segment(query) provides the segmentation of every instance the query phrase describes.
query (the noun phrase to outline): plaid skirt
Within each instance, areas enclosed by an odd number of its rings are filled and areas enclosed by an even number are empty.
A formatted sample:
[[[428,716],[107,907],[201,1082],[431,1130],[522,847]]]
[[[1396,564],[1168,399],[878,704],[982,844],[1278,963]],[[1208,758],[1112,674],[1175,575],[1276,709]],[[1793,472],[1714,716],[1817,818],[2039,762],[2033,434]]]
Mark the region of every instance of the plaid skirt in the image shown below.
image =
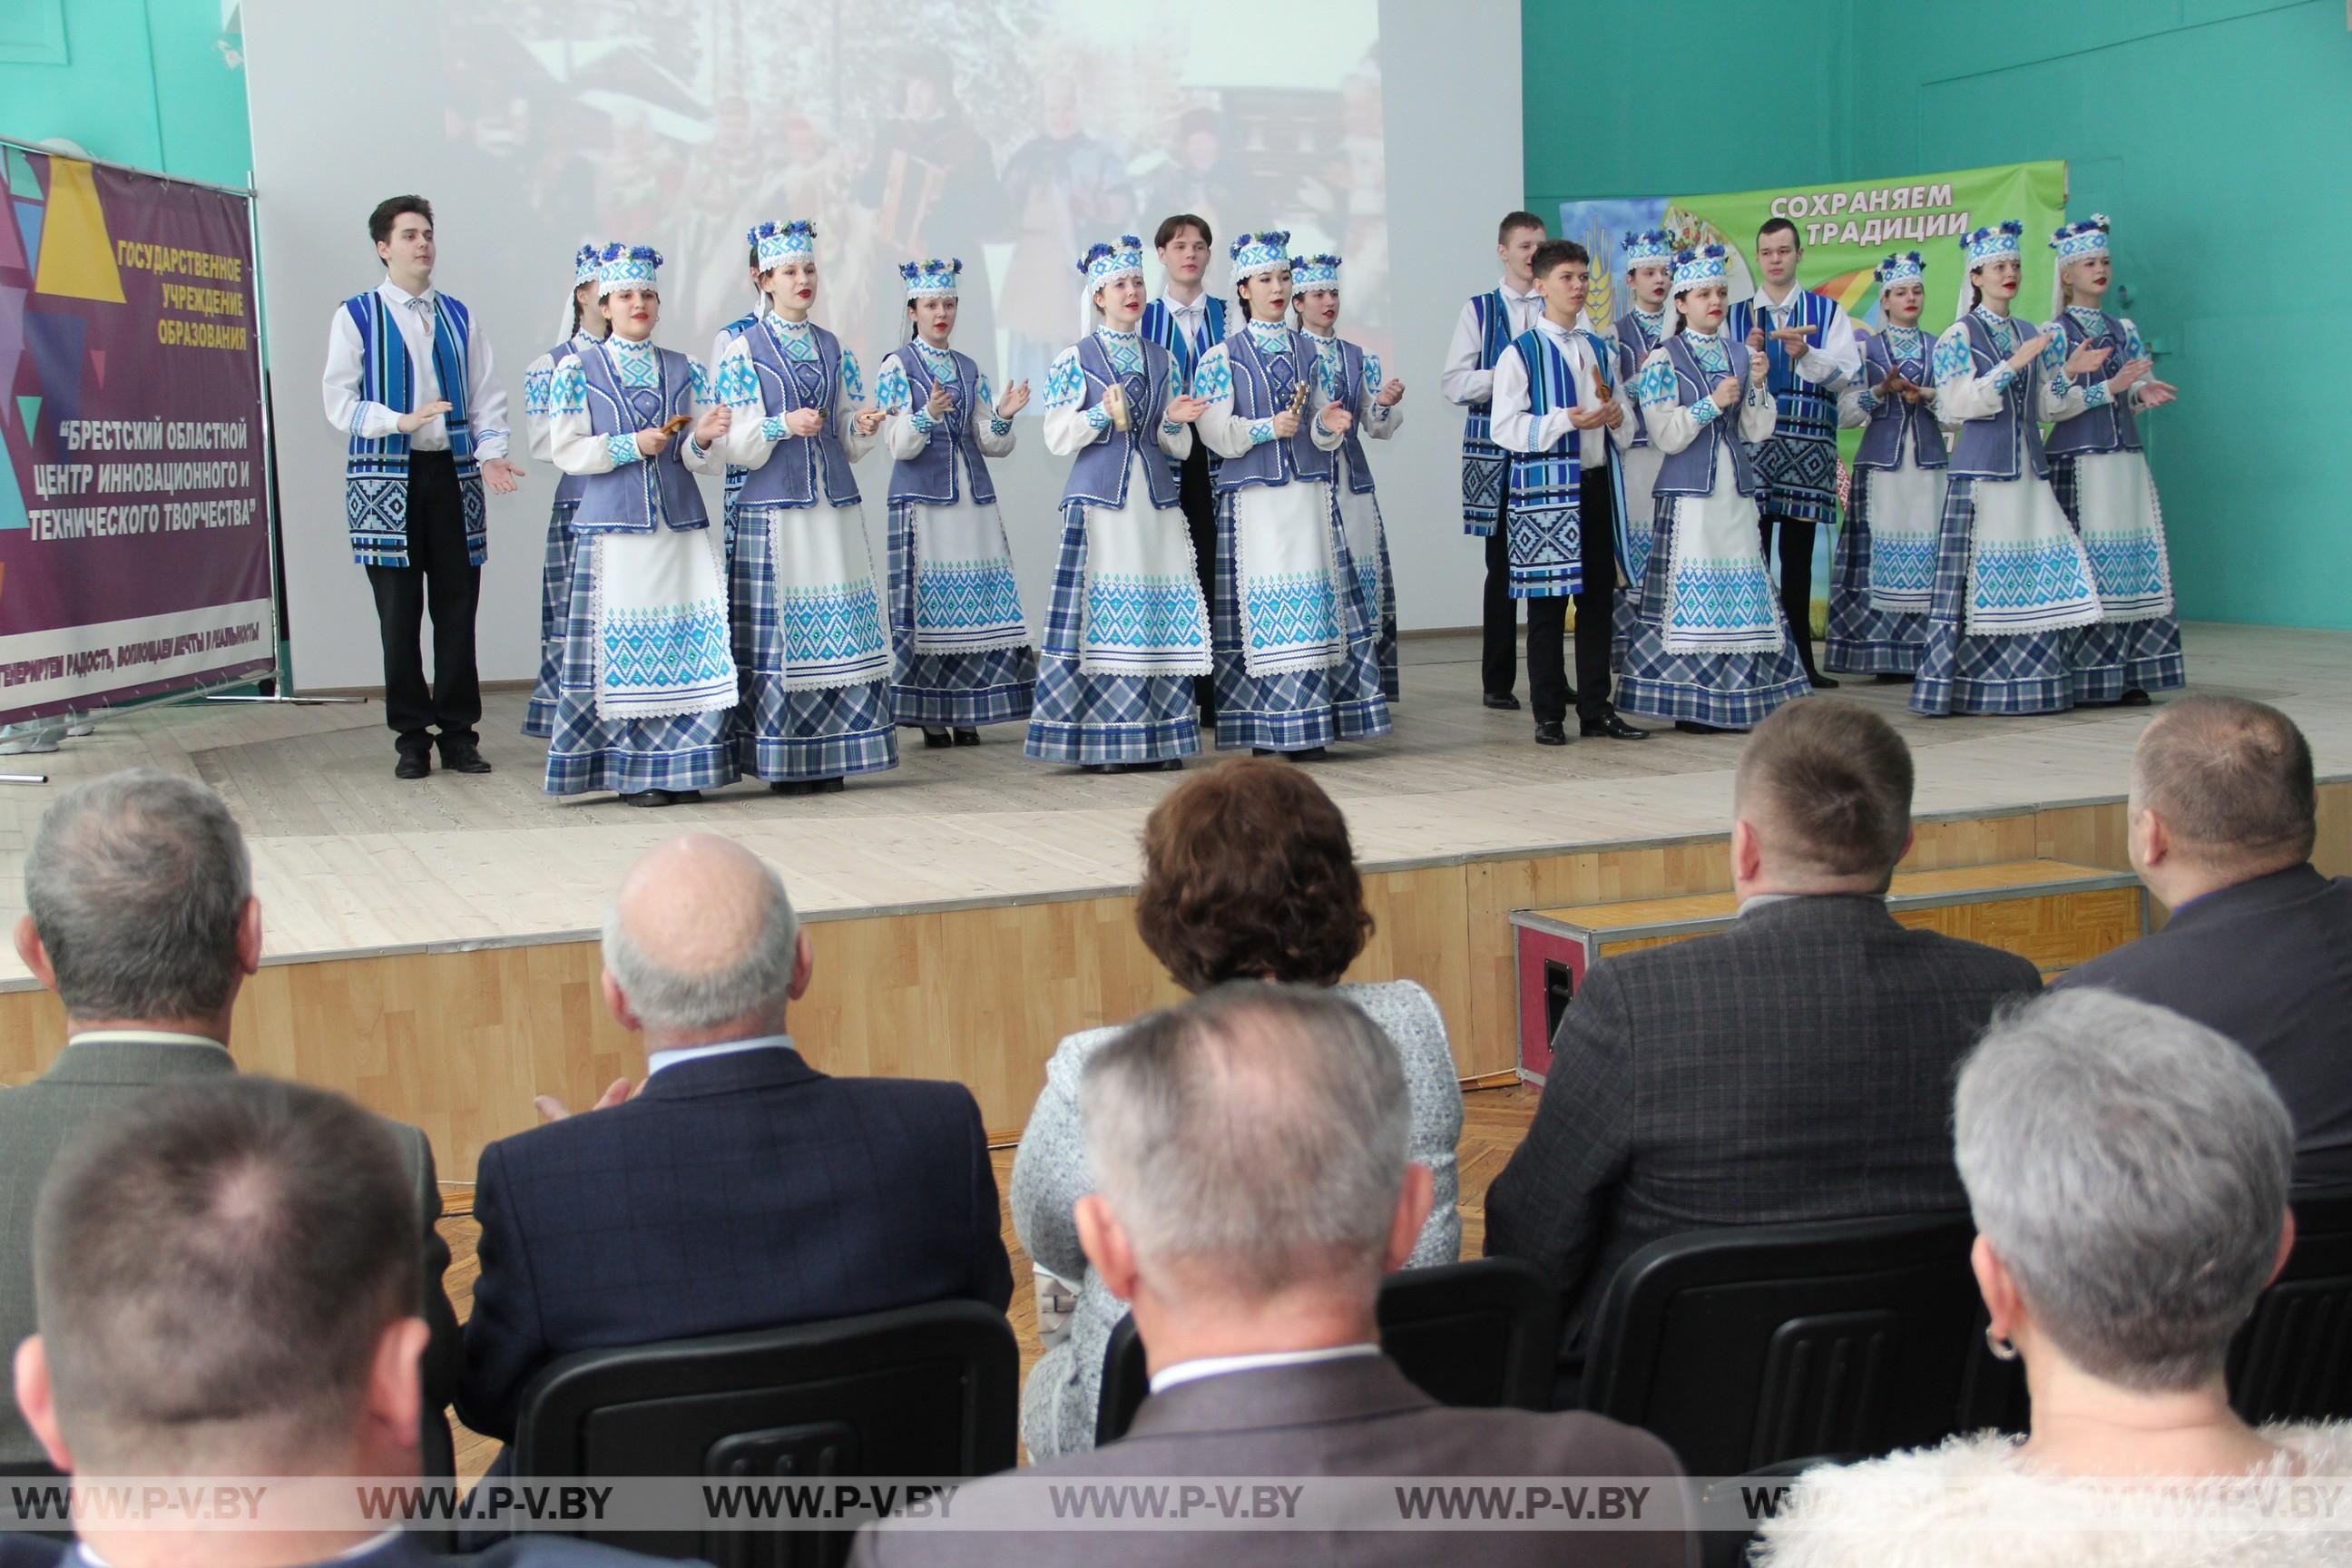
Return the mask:
[[[595,710],[598,634],[594,606],[593,565],[598,552],[593,548],[573,550],[568,593],[564,641],[543,788],[549,795],[566,795],[600,791],[632,794],[652,789],[680,791],[713,788],[736,782],[740,775],[728,739],[732,715],[729,710],[639,720],[604,720]]]
[[[2177,614],[2130,621],[2100,623],[2076,630],[2070,659],[2074,668],[2074,700],[2080,704],[2115,704],[2128,689],[2149,692],[2178,689],[2185,685],[2185,661]],[[2049,458],[2050,483],[2063,512],[2080,533],[2078,456],[2071,454]]]
[[[1027,647],[998,647],[955,654],[926,654],[916,651],[914,631],[917,609],[913,510],[908,504],[888,507],[888,626],[894,651],[893,712],[899,726],[972,727],[1025,720],[1031,715],[1037,665],[1034,651]]]
[[[784,639],[780,621],[767,508],[741,509],[731,563],[730,603],[733,647],[742,694],[732,726],[736,756],[741,770],[771,782],[827,778],[885,770],[897,766],[898,757],[888,685],[879,680],[836,688],[787,689],[783,684]]]
[[[1087,565],[1086,507],[1074,501],[1064,508],[1064,531],[1043,638],[1035,653],[1035,684],[1024,753],[1042,762],[1076,764],[1129,764],[1159,762],[1197,754],[1201,749],[1192,676],[1123,676],[1081,672],[1079,657]]]
[[[1218,497],[1216,559],[1212,621],[1213,666],[1217,701],[1216,731],[1220,750],[1248,748],[1290,752],[1387,734],[1391,728],[1376,654],[1376,638],[1334,502],[1326,505],[1326,527],[1330,531],[1341,591],[1339,600],[1344,653],[1337,665],[1257,677],[1246,671],[1235,562],[1235,494]]]
[[[1869,502],[1873,469],[1853,469],[1844,526],[1840,534],[1834,558],[1822,667],[1841,673],[1916,673],[1927,619],[1925,614],[1895,613],[1873,608],[1870,597],[1871,548]]]
[[[1976,508],[1975,490],[1978,484],[2025,482],[1953,477],[1948,481],[1941,524],[1935,586],[1908,706],[1923,715],[2060,712],[2074,705],[2072,653],[2080,631],[2064,629],[1998,636],[1970,636],[1965,630]]]
[[[1617,661],[1616,705],[1622,710],[1729,730],[1748,730],[1785,703],[1811,690],[1783,613],[1781,647],[1769,652],[1675,653],[1664,647],[1666,563],[1672,560],[1675,497],[1657,497],[1650,563],[1640,593],[1623,597],[1639,601]]]
[[[579,506],[576,501],[558,501],[551,510],[542,566],[541,616],[541,660],[537,679],[527,706],[522,732],[528,736],[549,740],[553,735],[565,642],[575,538],[569,525]]]

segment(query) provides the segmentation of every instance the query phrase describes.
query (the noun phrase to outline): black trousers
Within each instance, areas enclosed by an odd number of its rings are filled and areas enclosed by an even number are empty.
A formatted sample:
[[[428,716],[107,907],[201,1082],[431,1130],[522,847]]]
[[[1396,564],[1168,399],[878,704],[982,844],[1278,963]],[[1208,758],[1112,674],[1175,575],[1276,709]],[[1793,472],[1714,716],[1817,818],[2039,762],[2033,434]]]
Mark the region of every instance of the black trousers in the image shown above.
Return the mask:
[[[1775,523],[1779,524],[1780,598],[1803,668],[1810,679],[1818,676],[1810,630],[1813,559],[1817,523],[1769,511],[1759,512],[1759,542],[1768,563],[1771,557]]]
[[[475,649],[480,569],[469,563],[461,490],[453,458],[446,451],[411,454],[406,500],[407,567],[367,566],[376,605],[383,655],[386,719],[401,752],[425,752],[437,727],[443,742],[474,742],[482,707]],[[428,689],[421,652],[422,620],[429,609],[433,625],[434,674]]]
[[[1607,468],[1581,473],[1580,489],[1582,591],[1574,596],[1576,624],[1573,635],[1576,684],[1572,691],[1567,681],[1565,643],[1568,597],[1528,599],[1528,665],[1532,716],[1537,722],[1564,721],[1571,703],[1580,722],[1597,722],[1612,714],[1611,664],[1617,567],[1614,544],[1614,508]]]
[[[1517,607],[1508,594],[1509,577],[1508,547],[1509,500],[1506,484],[1494,532],[1485,539],[1486,573],[1482,601],[1482,691],[1488,696],[1510,695],[1517,679]]]
[[[1216,547],[1215,500],[1210,475],[1210,454],[1196,433],[1192,450],[1182,461],[1179,475],[1179,503],[1192,539],[1203,605],[1214,609]],[[1213,673],[1195,677],[1196,701],[1202,722],[1213,721],[1215,711],[1214,679]]]

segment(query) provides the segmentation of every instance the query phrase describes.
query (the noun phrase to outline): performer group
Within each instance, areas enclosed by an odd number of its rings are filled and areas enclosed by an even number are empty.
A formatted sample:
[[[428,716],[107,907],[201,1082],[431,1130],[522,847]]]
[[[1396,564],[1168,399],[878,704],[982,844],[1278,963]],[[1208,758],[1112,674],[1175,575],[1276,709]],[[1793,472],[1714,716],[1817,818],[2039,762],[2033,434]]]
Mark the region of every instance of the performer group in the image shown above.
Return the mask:
[[[1205,293],[1210,225],[1183,213],[1154,234],[1166,293],[1149,300],[1142,240],[1106,237],[1074,259],[1079,337],[1046,370],[1038,439],[1068,466],[1052,595],[1034,646],[989,464],[1013,452],[1029,382],[1002,386],[955,340],[963,263],[934,256],[900,265],[907,337],[866,374],[817,313],[818,233],[810,220],[761,222],[744,239],[757,309],[720,328],[703,360],[658,344],[660,254],[617,241],[577,252],[558,342],[524,371],[528,450],[561,471],[541,568],[540,667],[523,729],[548,741],[544,789],[666,806],[751,775],[782,795],[826,794],[898,763],[900,728],[941,750],[979,744],[987,726],[1022,724],[1027,756],[1097,773],[1179,768],[1202,743],[1304,761],[1388,733],[1401,689],[1391,548],[1366,445],[1400,428],[1405,384],[1341,331],[1341,258],[1295,255],[1284,230],[1230,238],[1232,302]],[[1919,329],[1929,268],[1916,251],[1878,264],[1881,330],[1862,332],[1834,300],[1798,287],[1799,233],[1777,218],[1756,237],[1757,293],[1735,302],[1727,248],[1653,229],[1622,237],[1619,313],[1604,335],[1585,312],[1592,258],[1520,212],[1498,229],[1501,284],[1464,305],[1439,385],[1466,414],[1461,446],[1463,524],[1486,543],[1481,669],[1485,706],[1515,711],[1521,603],[1535,740],[1645,738],[1619,708],[1698,732],[1743,730],[1839,673],[1906,682],[1921,715],[2049,712],[2081,703],[2143,703],[2185,679],[2160,513],[2133,416],[2172,400],[2133,324],[2104,309],[2113,272],[2104,216],[2058,229],[2053,317],[2039,329],[2015,320],[2023,226],[1996,223],[1961,240],[1969,308],[1937,340]],[[406,195],[381,203],[369,222],[385,279],[334,315],[324,389],[328,416],[347,437],[347,527],[377,602],[399,778],[484,771],[472,641],[489,492],[515,488],[504,404],[486,342],[461,302],[434,290],[431,205]],[[1818,664],[1810,626],[1814,532],[1839,513],[1838,427],[1858,428]],[[887,451],[886,571],[877,574],[854,468],[878,445]],[[716,527],[696,475],[723,479]],[[428,609],[436,640],[429,686],[418,641]]]

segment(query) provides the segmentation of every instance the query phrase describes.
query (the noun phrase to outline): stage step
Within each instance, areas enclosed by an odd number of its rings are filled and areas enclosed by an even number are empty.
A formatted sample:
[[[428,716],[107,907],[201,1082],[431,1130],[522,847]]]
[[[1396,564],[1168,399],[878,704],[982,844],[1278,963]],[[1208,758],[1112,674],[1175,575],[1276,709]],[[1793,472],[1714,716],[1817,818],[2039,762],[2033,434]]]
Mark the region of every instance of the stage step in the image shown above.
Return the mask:
[[[1902,924],[1979,942],[2021,954],[2048,975],[2074,966],[2146,932],[2146,894],[2133,874],[2050,858],[1898,873],[1888,896],[1889,910]],[[1550,1040],[1591,963],[1605,957],[1710,935],[1725,929],[1738,917],[1735,896],[1727,892],[1514,911],[1520,1078],[1539,1083],[1549,1064]]]

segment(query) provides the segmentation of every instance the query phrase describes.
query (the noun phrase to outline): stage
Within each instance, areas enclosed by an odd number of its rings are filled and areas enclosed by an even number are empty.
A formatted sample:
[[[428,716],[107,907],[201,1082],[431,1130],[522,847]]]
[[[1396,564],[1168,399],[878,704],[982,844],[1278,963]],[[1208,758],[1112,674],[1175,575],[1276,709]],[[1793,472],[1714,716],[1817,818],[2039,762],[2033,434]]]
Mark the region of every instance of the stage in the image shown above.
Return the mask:
[[[196,705],[120,716],[54,755],[5,760],[53,784],[0,789],[0,910],[22,913],[21,860],[34,821],[58,787],[121,767],[148,764],[200,777],[227,799],[249,836],[269,960],[240,1001],[235,1048],[245,1065],[338,1088],[429,1131],[449,1178],[466,1178],[482,1142],[530,1123],[535,1092],[583,1100],[643,1060],[598,1001],[594,935],[612,889],[644,847],[688,829],[726,833],[775,862],[814,931],[818,973],[793,1031],[827,1071],[956,1077],[972,1085],[992,1129],[1018,1128],[1058,1037],[1175,996],[1129,919],[1141,821],[1178,775],[1090,776],[1024,760],[1016,727],[993,728],[980,749],[903,748],[897,772],[853,781],[845,795],[786,799],[746,783],[690,806],[643,812],[603,795],[552,801],[539,792],[543,744],[520,736],[522,689],[491,693],[481,732],[495,774],[397,782],[380,707]],[[1514,1058],[1509,913],[1546,904],[1660,897],[1727,888],[1723,846],[1738,736],[1683,736],[1664,726],[1649,742],[1533,746],[1529,716],[1480,707],[1475,637],[1410,638],[1395,734],[1311,766],[1349,816],[1380,929],[1356,973],[1421,979],[1441,1001],[1465,1077],[1507,1072]],[[1906,688],[1853,678],[1842,691],[1892,718],[1917,755],[1920,868],[2050,857],[2120,868],[2128,752],[2150,710],[2089,710],[2042,718],[1919,720],[1904,708]],[[2352,635],[2197,625],[2187,635],[2192,689],[2252,696],[2285,708],[2311,737],[2323,780],[2322,865],[2352,871]],[[0,1083],[37,1073],[62,1042],[62,1014],[10,952],[0,958]]]

